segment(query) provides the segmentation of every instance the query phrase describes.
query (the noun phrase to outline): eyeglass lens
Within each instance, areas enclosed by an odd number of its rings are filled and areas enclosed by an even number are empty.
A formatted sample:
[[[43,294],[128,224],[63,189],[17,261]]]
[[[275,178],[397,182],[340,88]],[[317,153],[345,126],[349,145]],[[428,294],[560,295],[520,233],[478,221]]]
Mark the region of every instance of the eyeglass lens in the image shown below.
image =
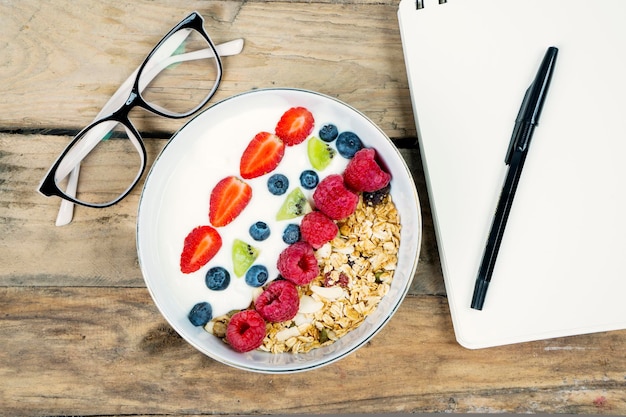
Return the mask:
[[[213,56],[212,50],[207,39],[194,29],[184,28],[169,36],[152,55],[139,76],[139,88],[143,99],[150,106],[164,113],[171,115],[178,115],[187,113],[204,104],[207,98],[213,94],[217,87],[219,76],[218,62]]]
[[[145,166],[145,156],[140,143],[141,139],[120,121],[104,120],[91,125],[78,136],[63,157],[55,173],[55,181],[58,188],[66,195],[88,205],[109,205],[119,200],[136,184]],[[220,75],[219,61],[214,57],[213,50],[205,37],[194,29],[182,28],[165,39],[151,55],[138,76],[138,87],[143,100],[153,109],[170,116],[185,115],[198,109],[213,95],[219,83]],[[69,173],[80,164],[80,178],[77,187],[68,182]],[[75,187],[77,194],[73,196]]]
[[[81,133],[62,159],[55,175],[55,181],[59,189],[66,194],[72,196],[72,185],[68,183],[68,174],[80,162],[80,174],[75,196],[76,200],[91,205],[104,205],[114,202],[126,193],[137,181],[145,165],[144,156],[139,140],[131,131],[121,123],[116,121],[107,120],[96,124]]]

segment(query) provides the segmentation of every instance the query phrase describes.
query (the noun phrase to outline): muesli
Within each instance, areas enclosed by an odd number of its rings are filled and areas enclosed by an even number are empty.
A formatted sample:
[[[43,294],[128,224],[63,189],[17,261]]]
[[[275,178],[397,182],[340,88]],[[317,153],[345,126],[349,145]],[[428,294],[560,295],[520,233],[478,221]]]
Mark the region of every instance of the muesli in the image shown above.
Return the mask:
[[[315,252],[320,266],[320,275],[307,285],[299,287],[300,303],[299,311],[293,319],[281,322],[266,324],[266,335],[259,349],[274,353],[306,353],[312,349],[331,344],[347,333],[357,328],[376,307],[389,290],[397,263],[397,256],[400,240],[400,218],[390,195],[386,194],[375,204],[364,202],[361,197],[355,213],[338,223],[340,234]],[[223,339],[232,313],[214,319],[205,326],[206,330]]]
[[[215,317],[210,302],[198,302],[187,316],[193,325],[203,327],[241,353],[256,349],[274,353],[301,353],[330,344],[360,325],[389,290],[396,266],[400,237],[400,217],[390,195],[391,176],[379,162],[376,150],[365,146],[357,133],[339,130],[333,123],[325,123],[313,137],[315,118],[305,107],[293,107],[286,111],[276,125],[274,133],[262,132],[257,133],[242,153],[238,175],[230,175],[217,182],[210,195],[209,224],[196,227],[186,236],[180,259],[180,270],[185,274],[204,273],[207,289],[222,292],[235,279],[243,279],[251,295],[250,306]],[[252,224],[244,235],[236,235],[231,248],[222,248],[221,228],[235,221],[259,192],[285,199],[273,219],[260,219]],[[277,170],[288,146],[306,153],[310,167],[302,167],[297,186],[289,185],[290,179]],[[284,247],[272,266],[256,262],[261,250],[255,242],[264,242],[273,233],[281,233]],[[220,251],[229,250],[232,255],[232,266],[210,262]],[[325,170],[334,160],[345,160],[340,171]],[[264,179],[262,188],[256,178]]]

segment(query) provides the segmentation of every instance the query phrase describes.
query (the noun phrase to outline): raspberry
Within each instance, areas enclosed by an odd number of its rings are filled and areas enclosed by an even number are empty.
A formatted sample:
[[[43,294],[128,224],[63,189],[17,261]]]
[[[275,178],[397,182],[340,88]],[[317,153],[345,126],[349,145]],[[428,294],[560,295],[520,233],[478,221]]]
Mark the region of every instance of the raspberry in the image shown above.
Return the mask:
[[[310,244],[314,249],[318,249],[326,243],[334,239],[338,232],[338,227],[334,221],[320,211],[314,211],[305,215],[302,220],[300,227],[302,238]]]
[[[357,194],[346,188],[342,175],[334,174],[326,177],[319,183],[313,195],[313,198],[316,208],[333,220],[340,220],[349,216],[355,211],[359,198]]]
[[[235,351],[240,352],[247,352],[256,349],[262,344],[266,334],[266,323],[258,312],[253,310],[242,310],[232,316],[228,324],[226,334],[226,339]]]
[[[376,151],[372,148],[364,148],[357,152],[348,164],[344,173],[344,181],[349,188],[356,192],[373,192],[383,188],[388,185],[391,178],[390,174],[383,170],[375,159]]]
[[[314,253],[313,247],[308,243],[303,241],[299,241],[287,247],[279,256],[277,263],[277,267],[281,275],[286,279],[297,285],[306,285],[319,275],[319,268],[317,260]]]
[[[299,296],[297,288],[292,282],[284,280],[273,281],[255,301],[255,308],[264,319],[270,322],[280,322],[292,319],[298,311],[299,307]]]

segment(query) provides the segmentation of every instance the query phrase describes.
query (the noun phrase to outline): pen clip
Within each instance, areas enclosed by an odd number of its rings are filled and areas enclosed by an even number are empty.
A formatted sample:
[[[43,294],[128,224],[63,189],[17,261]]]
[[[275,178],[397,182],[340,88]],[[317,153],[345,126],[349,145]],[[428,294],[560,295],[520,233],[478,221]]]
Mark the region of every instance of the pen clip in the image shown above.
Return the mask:
[[[539,118],[551,79],[558,50],[556,47],[549,47],[543,59],[535,78],[526,91],[516,119],[512,135],[505,158],[505,163],[509,165],[513,155],[516,150],[524,152],[527,147],[531,136],[528,131],[532,130],[534,126],[538,124]]]
[[[533,87],[534,82],[526,91],[521,105],[516,118],[514,127],[507,151],[505,158],[505,164],[509,165],[514,152],[517,147],[520,136],[520,131],[523,127],[526,112],[527,114],[528,105],[530,101],[531,91]]]

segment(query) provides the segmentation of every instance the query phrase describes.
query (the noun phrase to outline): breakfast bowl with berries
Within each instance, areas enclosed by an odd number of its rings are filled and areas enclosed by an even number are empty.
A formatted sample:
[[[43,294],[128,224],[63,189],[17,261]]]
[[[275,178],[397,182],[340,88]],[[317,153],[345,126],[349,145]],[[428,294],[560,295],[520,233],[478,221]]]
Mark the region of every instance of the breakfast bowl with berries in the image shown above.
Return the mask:
[[[310,370],[337,361],[364,345],[388,323],[406,295],[418,265],[422,228],[419,200],[411,173],[398,150],[380,128],[360,112],[341,101],[319,93],[295,89],[263,89],[237,95],[217,103],[194,118],[173,136],[150,170],[141,195],[137,223],[138,258],[147,288],[164,318],[191,345],[213,359],[237,368],[264,373],[286,373]]]

